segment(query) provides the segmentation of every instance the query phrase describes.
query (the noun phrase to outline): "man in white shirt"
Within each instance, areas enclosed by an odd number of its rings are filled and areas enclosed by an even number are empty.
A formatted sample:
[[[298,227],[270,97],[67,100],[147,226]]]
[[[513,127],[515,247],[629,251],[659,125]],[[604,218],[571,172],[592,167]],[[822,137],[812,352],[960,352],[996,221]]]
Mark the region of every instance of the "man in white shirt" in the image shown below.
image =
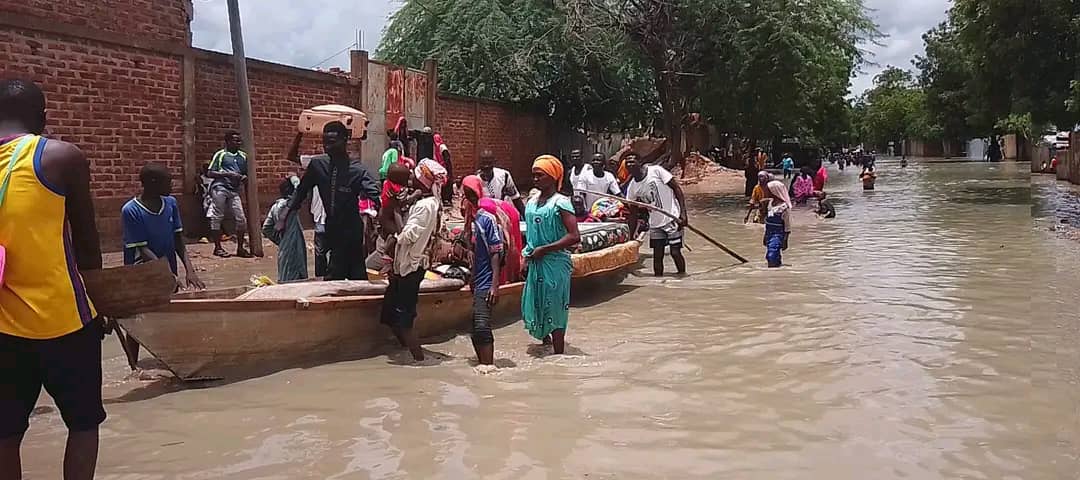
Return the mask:
[[[424,353],[413,329],[420,287],[430,263],[429,249],[439,223],[441,200],[433,191],[438,191],[446,182],[447,171],[434,160],[426,159],[417,164],[414,174],[420,198],[411,206],[401,232],[387,237],[386,252],[393,252],[393,264],[388,287],[384,295],[381,316],[381,322],[389,326],[403,347],[408,347],[415,361],[424,361]]]
[[[493,199],[511,201],[520,212],[524,212],[524,203],[509,171],[495,167],[495,158],[493,152],[489,150],[483,150],[480,155],[478,175],[482,180],[486,196]]]
[[[577,189],[576,182],[583,176],[587,175],[592,168],[591,166],[585,163],[581,150],[575,149],[570,152],[569,159],[570,164],[568,168],[566,168],[566,174],[570,188],[575,190]],[[589,203],[587,207],[592,206]]]
[[[683,229],[687,223],[687,216],[683,191],[670,172],[657,165],[646,165],[640,161],[637,153],[631,152],[625,156],[626,167],[632,175],[627,191],[627,199],[657,207],[672,216],[653,211],[648,212],[650,244],[653,250],[654,275],[658,277],[663,276],[665,247],[669,247],[679,275],[686,275],[686,262],[681,251],[683,244]],[[631,206],[629,217],[632,237],[636,237],[639,226],[638,220],[642,213],[642,209]]]
[[[603,198],[598,195],[583,192],[587,191],[612,194],[621,197],[621,190],[618,182],[614,175],[604,169],[606,161],[603,154],[597,152],[593,156],[581,175],[574,178],[573,186],[575,194],[583,197],[586,209],[591,209],[597,200]]]

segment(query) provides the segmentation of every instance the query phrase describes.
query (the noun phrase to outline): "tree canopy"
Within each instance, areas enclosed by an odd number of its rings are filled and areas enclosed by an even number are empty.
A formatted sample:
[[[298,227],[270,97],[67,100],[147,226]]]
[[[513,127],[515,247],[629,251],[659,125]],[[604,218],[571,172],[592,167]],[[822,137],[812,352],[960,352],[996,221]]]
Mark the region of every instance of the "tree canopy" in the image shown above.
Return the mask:
[[[901,142],[907,139],[940,139],[942,127],[927,111],[927,94],[918,84],[911,72],[895,67],[889,67],[874,78],[874,86],[857,99],[855,106],[857,131],[860,139],[868,142],[877,147],[884,147],[890,142]]]
[[[392,17],[376,54],[377,58],[399,64],[419,67],[427,57],[438,59],[440,88],[452,93],[536,106],[571,124],[596,128],[600,126],[628,127],[655,112],[655,94],[652,89],[652,80],[636,57],[618,52],[611,56],[601,57],[585,55],[566,34],[566,17],[549,0],[408,0]]]
[[[836,119],[846,116],[850,79],[864,61],[862,45],[880,36],[860,0],[747,0],[738,2],[699,0],[408,0],[392,18],[376,57],[397,63],[419,66],[425,58],[434,57],[440,62],[440,87],[450,92],[541,105],[558,118],[589,129],[621,128],[658,119],[662,131],[675,136],[687,113],[698,110],[724,131],[762,140],[784,135],[843,136],[849,128]]]
[[[1080,119],[1080,86],[1080,28],[1080,4],[1074,0],[955,0],[946,22],[925,34],[926,54],[914,62],[920,71],[920,81],[927,94],[927,110],[941,120],[943,136],[954,137],[988,135],[994,132],[1025,133],[1035,126],[1052,124],[1062,129],[1071,129]]]

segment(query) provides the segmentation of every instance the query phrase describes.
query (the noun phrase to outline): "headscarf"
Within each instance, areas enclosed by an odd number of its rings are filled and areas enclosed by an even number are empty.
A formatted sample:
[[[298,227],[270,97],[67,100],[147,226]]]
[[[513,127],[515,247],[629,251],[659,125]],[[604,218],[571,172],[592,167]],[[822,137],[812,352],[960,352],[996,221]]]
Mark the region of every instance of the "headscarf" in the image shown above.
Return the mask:
[[[553,156],[549,155],[543,155],[535,159],[532,168],[541,170],[546,174],[554,179],[557,183],[557,187],[563,181],[564,169],[560,160]]]
[[[462,187],[473,191],[477,194],[478,198],[483,199],[486,195],[482,179],[477,175],[468,175],[462,179]]]
[[[788,188],[781,181],[773,180],[767,184],[767,187],[772,197],[772,198],[780,200],[788,209],[793,208],[793,205],[789,195]]]
[[[441,198],[441,187],[447,183],[447,172],[445,168],[437,162],[431,159],[424,159],[419,162],[414,171],[414,175],[419,182],[425,186],[425,188],[430,188],[437,198]]]
[[[773,175],[767,171],[760,171],[757,176],[759,183],[767,185],[767,184],[775,179]]]
[[[483,186],[482,179],[476,175],[470,175],[462,178],[462,186],[463,190],[471,190],[475,193],[482,203],[486,196]],[[466,225],[470,224],[475,217],[478,205],[475,205],[466,198],[463,198],[462,209]]]
[[[443,157],[443,149],[446,148],[442,138],[440,134],[436,133],[433,135],[434,149],[434,156],[436,161],[441,165],[445,166],[445,161]]]

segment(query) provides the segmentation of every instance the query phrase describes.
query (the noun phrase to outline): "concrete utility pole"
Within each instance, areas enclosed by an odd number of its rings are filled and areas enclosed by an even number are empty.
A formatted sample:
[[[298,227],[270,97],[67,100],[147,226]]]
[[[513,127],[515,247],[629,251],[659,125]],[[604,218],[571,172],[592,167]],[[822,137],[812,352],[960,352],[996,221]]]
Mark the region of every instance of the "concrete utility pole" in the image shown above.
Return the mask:
[[[247,223],[251,252],[260,258],[264,255],[262,241],[259,205],[258,185],[252,114],[241,23],[238,0],[227,0],[231,37],[233,58],[239,102],[241,129],[248,166],[248,179],[246,191],[247,203]]]

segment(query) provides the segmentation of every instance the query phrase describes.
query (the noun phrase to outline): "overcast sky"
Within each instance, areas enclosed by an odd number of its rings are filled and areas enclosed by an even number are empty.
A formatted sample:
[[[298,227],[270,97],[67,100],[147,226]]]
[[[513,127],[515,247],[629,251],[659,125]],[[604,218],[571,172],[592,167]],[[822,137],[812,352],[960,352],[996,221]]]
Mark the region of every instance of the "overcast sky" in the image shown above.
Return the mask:
[[[347,50],[356,42],[357,30],[363,30],[363,48],[373,52],[377,46],[388,17],[400,4],[400,0],[308,0],[301,2],[290,0],[240,0],[247,56],[306,68],[318,66],[325,68],[336,66],[348,68]],[[873,78],[884,66],[891,65],[912,69],[911,60],[923,51],[922,34],[944,19],[949,0],[866,0],[872,16],[887,37],[881,40],[881,45],[870,45],[866,48],[874,53],[870,58],[876,65],[864,67],[865,71],[853,80],[852,92],[858,94],[870,86]],[[194,44],[198,47],[227,52],[231,51],[225,0],[194,0],[195,14],[192,25]]]

